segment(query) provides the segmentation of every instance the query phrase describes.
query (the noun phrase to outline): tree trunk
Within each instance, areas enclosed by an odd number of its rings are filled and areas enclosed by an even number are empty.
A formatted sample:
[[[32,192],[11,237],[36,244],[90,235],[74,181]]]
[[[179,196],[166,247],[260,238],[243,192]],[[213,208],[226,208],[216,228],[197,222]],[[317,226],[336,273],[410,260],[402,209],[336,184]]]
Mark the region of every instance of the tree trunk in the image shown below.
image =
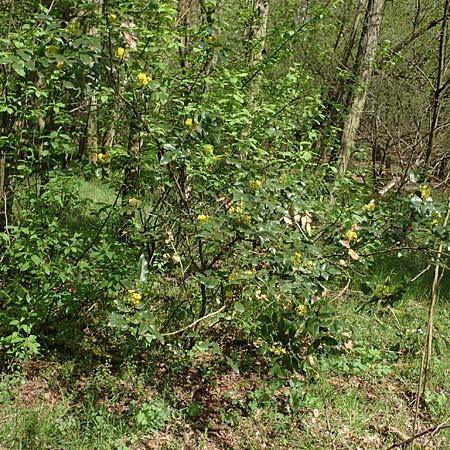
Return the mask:
[[[98,133],[98,105],[95,93],[89,98],[89,105],[86,128],[87,135],[86,137],[88,156],[89,164],[97,164],[97,155],[99,150]],[[94,12],[94,16],[99,16],[102,14],[103,4],[103,0],[93,0]],[[96,27],[92,25],[87,31],[87,35],[98,36],[98,31]]]
[[[253,0],[252,5],[253,15],[248,32],[248,42],[249,46],[248,57],[248,63],[250,67],[253,67],[263,60],[267,33],[267,28],[269,13],[269,0]]]
[[[348,110],[348,114],[344,123],[341,139],[340,157],[338,163],[338,172],[340,176],[344,175],[347,169],[354,146],[354,142],[366,101],[367,93],[373,69],[372,66],[378,43],[380,28],[383,15],[385,0],[369,0],[367,7],[366,14],[354,69],[355,82]]]
[[[450,0],[445,0],[443,19],[439,39],[439,52],[437,68],[436,82],[434,89],[431,110],[431,114],[430,129],[428,137],[424,170],[427,170],[430,165],[439,118],[441,107],[441,95],[447,84],[442,81],[445,74],[445,70],[447,63],[446,53],[447,35],[447,31]]]
[[[186,68],[190,65],[188,59],[189,54],[191,50],[191,35],[192,31],[191,28],[200,22],[201,12],[201,7],[198,0],[179,0],[178,5],[178,23],[180,27],[181,39],[181,45],[179,50],[180,60],[180,65],[182,68]]]
[[[320,138],[316,143],[316,150],[320,155],[319,160],[326,155],[329,159],[330,163],[336,162],[337,156],[337,151],[334,146],[330,146],[330,141],[334,139],[333,131],[330,134],[330,127],[340,127],[342,119],[342,114],[339,110],[338,105],[347,104],[349,95],[349,82],[347,77],[341,77],[338,72],[334,77],[334,89],[329,91],[325,103],[326,111],[324,120],[320,125]],[[346,39],[342,58],[339,62],[339,70],[346,71],[350,70],[352,54],[357,41],[357,37],[367,0],[359,0],[354,16],[348,36]],[[348,28],[349,24],[345,22],[345,16],[342,20],[340,35],[344,33],[344,30]],[[334,52],[338,52],[339,42],[342,37],[338,37],[334,45]],[[349,17],[351,12],[350,8],[353,8],[353,1],[348,4],[349,8],[345,12]],[[329,154],[325,155],[329,147],[331,147]]]

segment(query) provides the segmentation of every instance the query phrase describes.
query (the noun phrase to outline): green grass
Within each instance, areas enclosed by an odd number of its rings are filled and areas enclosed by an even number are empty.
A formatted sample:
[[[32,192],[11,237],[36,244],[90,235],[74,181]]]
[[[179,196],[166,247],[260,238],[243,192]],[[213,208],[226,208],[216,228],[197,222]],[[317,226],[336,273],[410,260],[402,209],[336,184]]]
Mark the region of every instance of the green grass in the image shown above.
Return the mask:
[[[411,433],[421,354],[427,321],[429,289],[423,280],[408,286],[402,300],[388,306],[367,305],[357,288],[332,301],[337,315],[343,321],[348,340],[342,352],[312,357],[301,374],[280,381],[269,377],[266,362],[243,350],[232,369],[227,363],[225,355],[211,351],[207,345],[184,350],[182,345],[163,348],[120,364],[81,350],[70,355],[50,352],[44,360],[24,365],[20,371],[12,375],[4,374],[0,381],[0,450],[76,450],[93,449],[124,450],[197,448],[202,449],[296,449],[300,450],[347,449],[380,449],[400,441]],[[431,379],[420,408],[419,431],[447,421],[450,409],[450,353],[449,349],[450,309],[447,295],[439,298],[436,310]],[[442,430],[434,436],[428,435],[417,442],[423,447],[432,438],[427,449],[450,450],[450,431]],[[371,276],[382,278],[393,269],[387,265]]]

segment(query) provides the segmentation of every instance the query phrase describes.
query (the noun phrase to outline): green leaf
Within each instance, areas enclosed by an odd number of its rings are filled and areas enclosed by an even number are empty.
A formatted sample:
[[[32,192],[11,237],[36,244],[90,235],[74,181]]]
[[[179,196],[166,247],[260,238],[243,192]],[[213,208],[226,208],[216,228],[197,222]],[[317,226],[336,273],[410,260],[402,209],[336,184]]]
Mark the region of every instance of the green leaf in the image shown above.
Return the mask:
[[[149,272],[148,267],[148,263],[146,259],[144,254],[143,253],[140,255],[139,262],[139,269],[138,267],[139,275],[139,282],[143,284],[147,281],[148,274]]]
[[[23,62],[15,62],[17,63],[13,63],[12,66],[13,70],[20,76],[25,77],[25,73],[24,66]]]
[[[170,163],[173,160],[174,156],[174,152],[170,151],[166,151],[161,158],[160,163],[160,165],[166,165]]]
[[[38,255],[32,255],[31,258],[32,262],[37,266],[39,266],[40,265],[42,260],[41,259]]]
[[[116,312],[112,312],[109,317],[108,326],[115,328],[119,328],[123,331],[126,331],[128,328],[128,323],[124,317],[123,316],[123,315]]]
[[[243,313],[245,312],[245,308],[243,304],[240,302],[236,302],[234,305],[234,310],[239,313]]]

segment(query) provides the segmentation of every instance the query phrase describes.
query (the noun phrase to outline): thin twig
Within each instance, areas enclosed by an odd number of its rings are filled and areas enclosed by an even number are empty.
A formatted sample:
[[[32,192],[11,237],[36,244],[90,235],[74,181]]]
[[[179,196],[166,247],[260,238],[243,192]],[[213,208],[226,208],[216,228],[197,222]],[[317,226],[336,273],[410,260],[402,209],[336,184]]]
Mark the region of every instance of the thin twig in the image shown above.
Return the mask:
[[[210,313],[202,317],[201,317],[185,327],[175,331],[162,334],[162,336],[170,336],[178,334],[183,332],[190,328],[192,328],[201,321],[202,321],[213,316],[218,314],[224,310],[226,306],[227,305],[224,305],[218,310]]]
[[[345,286],[342,291],[337,294],[337,295],[333,297],[333,301],[335,301],[344,295],[344,294],[348,289],[349,286],[351,282],[351,279],[349,278]]]
[[[450,419],[447,419],[447,420],[437,426],[416,434],[407,439],[404,440],[396,444],[394,444],[384,450],[393,450],[401,447],[407,444],[411,443],[418,438],[426,435],[432,433],[434,433],[441,430],[450,428],[450,425],[443,425]]]
[[[428,448],[428,446],[431,441],[434,437],[440,430],[445,428],[449,426],[445,425],[450,421],[450,415],[446,420],[437,426],[432,432],[430,438],[426,444],[425,443],[425,448]]]
[[[431,267],[430,263],[427,267],[420,272],[413,278],[412,277],[411,282],[414,282],[415,281],[421,276],[428,271]]]

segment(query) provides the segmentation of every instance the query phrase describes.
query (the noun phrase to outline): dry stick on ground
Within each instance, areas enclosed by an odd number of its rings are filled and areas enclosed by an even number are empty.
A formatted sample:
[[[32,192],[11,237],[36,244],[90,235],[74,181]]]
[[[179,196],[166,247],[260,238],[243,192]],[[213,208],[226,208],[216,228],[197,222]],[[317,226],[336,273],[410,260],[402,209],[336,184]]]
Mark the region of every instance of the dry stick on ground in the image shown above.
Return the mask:
[[[447,423],[450,422],[450,415],[446,420],[437,426],[431,433],[431,435],[428,441],[426,442],[425,447],[426,448],[428,448],[428,446],[433,439],[434,437],[440,430],[450,427]]]
[[[443,247],[442,241],[439,246],[437,254],[432,287],[431,298],[429,308],[428,320],[426,338],[421,360],[420,372],[416,397],[415,410],[412,434],[415,435],[417,427],[420,405],[421,396],[427,387],[429,381],[432,349],[434,313],[437,295],[437,290],[440,277],[440,267],[439,263],[441,258]],[[444,228],[447,226],[450,215],[450,200],[449,198],[448,209],[443,224]]]
[[[391,446],[384,450],[392,450],[397,449],[407,444],[411,443],[418,438],[426,435],[431,433],[434,434],[438,432],[439,431],[450,428],[450,425],[445,425],[445,423],[447,423],[449,419],[447,419],[447,420],[435,427],[431,428],[428,429],[424,431],[414,435],[407,439],[396,444],[391,445]]]
[[[161,336],[170,336],[175,335],[181,333],[186,330],[193,327],[198,323],[206,319],[218,314],[224,310],[226,306],[227,305],[223,305],[222,307],[217,310],[210,313],[202,317],[201,317],[190,324],[178,330],[161,334]]]

